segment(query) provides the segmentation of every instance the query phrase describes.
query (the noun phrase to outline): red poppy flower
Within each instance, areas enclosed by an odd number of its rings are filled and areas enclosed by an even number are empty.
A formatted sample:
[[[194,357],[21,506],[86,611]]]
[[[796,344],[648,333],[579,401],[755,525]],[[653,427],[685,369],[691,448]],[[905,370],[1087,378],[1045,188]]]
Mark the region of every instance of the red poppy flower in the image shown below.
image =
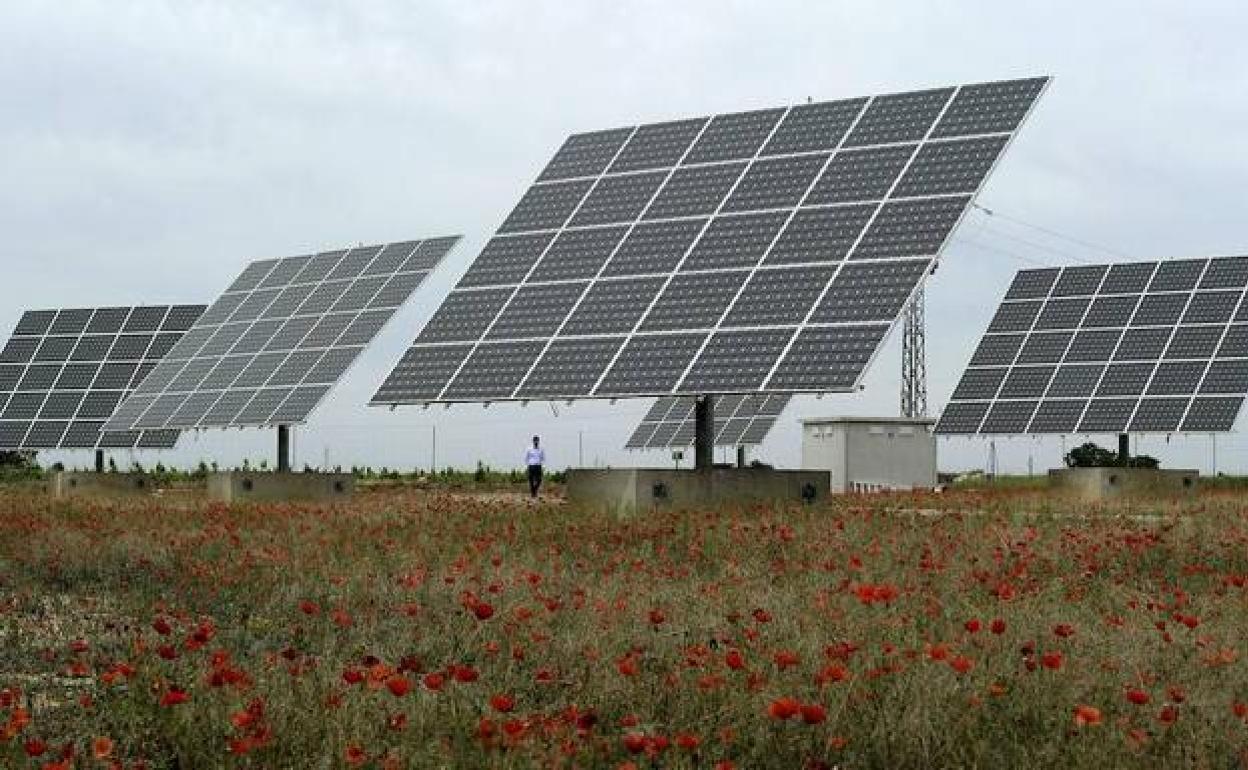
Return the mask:
[[[1128,701],[1137,705],[1144,705],[1150,702],[1150,697],[1148,693],[1140,689],[1135,688],[1131,688],[1126,691],[1125,696]]]
[[[803,722],[807,724],[815,724],[822,723],[826,718],[826,708],[820,704],[811,703],[813,704],[803,704],[800,708],[800,712]]]
[[[799,664],[800,660],[799,656],[795,652],[788,650],[779,650],[774,655],[774,661],[777,667],[782,671],[786,669]]]
[[[37,757],[41,756],[47,752],[48,746],[46,742],[40,739],[28,739],[23,744],[23,749],[26,755],[30,757]]]
[[[108,758],[112,753],[114,749],[114,741],[110,738],[101,736],[94,738],[91,745],[92,751],[92,756],[97,760],[102,760]]]
[[[795,716],[800,712],[801,706],[800,702],[793,698],[785,696],[775,700],[768,706],[768,715],[772,718],[778,720],[786,720]]]
[[[187,692],[179,688],[171,687],[161,698],[159,702],[161,706],[168,707],[183,704],[189,701],[189,696]]]
[[[303,614],[311,616],[319,614],[320,610],[319,606],[315,603],[309,600],[302,600],[298,606]]]
[[[677,746],[683,749],[691,751],[696,750],[701,743],[701,739],[697,736],[689,733],[677,733],[674,740]]]
[[[1004,633],[1006,629],[1006,624],[1004,620],[1000,618],[995,618],[990,625],[990,631],[996,635],[1000,635]]]
[[[163,636],[169,635],[172,631],[172,627],[168,621],[163,617],[157,617],[152,625],[153,629],[159,634]]]
[[[1060,638],[1069,638],[1075,634],[1075,630],[1072,624],[1065,623],[1054,626],[1053,633]]]
[[[1095,726],[1101,724],[1102,720],[1102,716],[1101,711],[1097,708],[1089,705],[1079,704],[1074,711],[1074,722],[1077,727],[1090,726]]]
[[[647,743],[645,734],[633,732],[634,733],[627,733],[623,738],[623,743],[625,748],[629,753],[638,754],[645,750]]]
[[[742,670],[746,665],[744,657],[740,651],[736,649],[730,649],[725,656],[725,663],[731,670]]]
[[[489,702],[492,708],[501,713],[509,713],[515,708],[515,700],[511,695],[501,694],[492,695]]]
[[[1057,670],[1062,667],[1064,658],[1063,654],[1059,651],[1047,651],[1041,657],[1041,664],[1046,668],[1052,670]]]
[[[479,620],[487,620],[494,615],[494,608],[489,603],[478,601],[473,604],[472,609],[474,616]]]
[[[411,682],[407,677],[400,675],[396,675],[386,679],[386,686],[390,693],[395,696],[400,697],[406,696],[410,691],[412,686]]]
[[[959,674],[966,674],[973,668],[974,662],[969,658],[963,655],[959,655],[949,661],[949,665]]]
[[[651,625],[657,626],[665,622],[666,617],[663,611],[659,609],[651,609],[648,613],[648,619]]]
[[[974,634],[979,632],[982,627],[981,621],[977,618],[971,618],[964,623],[964,627],[967,632]]]
[[[353,743],[347,746],[344,751],[344,759],[347,764],[354,767],[363,765],[368,759],[367,754],[359,744]]]
[[[424,676],[423,681],[424,686],[428,689],[435,692],[440,691],[444,684],[445,679],[440,673],[432,672]]]

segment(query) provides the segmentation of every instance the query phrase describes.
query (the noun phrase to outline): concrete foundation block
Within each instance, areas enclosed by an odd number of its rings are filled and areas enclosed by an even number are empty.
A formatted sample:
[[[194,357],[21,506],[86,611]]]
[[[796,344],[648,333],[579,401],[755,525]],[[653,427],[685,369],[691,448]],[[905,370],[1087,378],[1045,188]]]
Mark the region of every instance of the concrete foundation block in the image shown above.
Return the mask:
[[[52,474],[48,484],[48,488],[53,498],[60,499],[75,497],[144,496],[152,494],[155,490],[155,485],[151,477],[146,474],[136,473],[107,473],[72,471],[59,471]]]
[[[1195,470],[1102,467],[1098,468],[1063,468],[1049,471],[1049,486],[1055,491],[1090,500],[1103,500],[1128,497],[1158,496],[1167,497],[1191,496],[1196,493],[1199,472]]]
[[[207,490],[210,498],[228,503],[299,501],[314,502],[331,502],[349,499],[354,494],[355,480],[353,474],[337,473],[299,473],[239,472],[210,473],[207,480]]]
[[[779,470],[760,468],[716,468],[704,471],[665,469],[577,469],[568,471],[566,487],[568,502],[591,507],[603,507],[626,512],[675,507],[694,507],[767,501],[819,501],[829,496],[829,474],[823,471]]]

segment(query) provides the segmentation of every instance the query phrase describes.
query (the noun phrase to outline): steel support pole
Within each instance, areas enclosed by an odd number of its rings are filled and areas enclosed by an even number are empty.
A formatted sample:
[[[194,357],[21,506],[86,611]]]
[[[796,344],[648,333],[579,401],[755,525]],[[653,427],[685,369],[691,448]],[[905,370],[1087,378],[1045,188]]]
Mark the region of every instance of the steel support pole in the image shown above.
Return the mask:
[[[714,406],[714,396],[705,395],[697,398],[695,404],[695,470],[708,470],[713,468],[714,462],[713,452],[715,431]]]
[[[277,428],[277,472],[284,473],[290,473],[290,430],[288,425],[279,425]]]
[[[1123,433],[1118,435],[1118,456],[1119,462],[1125,465],[1130,458],[1130,453],[1129,434]]]
[[[105,469],[105,455],[103,450],[97,449],[95,452],[95,473],[103,473]]]
[[[746,468],[746,447],[743,445],[737,447],[736,464],[738,468]]]

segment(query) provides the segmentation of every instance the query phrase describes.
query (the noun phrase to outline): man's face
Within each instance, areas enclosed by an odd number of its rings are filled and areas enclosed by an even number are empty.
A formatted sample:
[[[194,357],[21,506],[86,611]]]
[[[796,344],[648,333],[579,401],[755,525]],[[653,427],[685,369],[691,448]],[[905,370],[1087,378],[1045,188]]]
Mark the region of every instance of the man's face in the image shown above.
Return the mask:
[[[533,440],[533,445],[536,449],[537,448],[539,444],[539,439],[535,437]]]

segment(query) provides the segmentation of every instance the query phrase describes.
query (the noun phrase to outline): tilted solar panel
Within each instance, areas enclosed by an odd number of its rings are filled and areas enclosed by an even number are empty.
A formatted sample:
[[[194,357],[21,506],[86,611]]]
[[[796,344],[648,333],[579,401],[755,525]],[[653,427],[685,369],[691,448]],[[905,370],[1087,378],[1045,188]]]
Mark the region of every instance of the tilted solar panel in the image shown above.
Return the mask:
[[[122,403],[107,424],[109,429],[153,429],[288,425],[303,422],[395,312],[458,241],[456,236],[369,246],[251,263],[169,352],[142,385]]]
[[[1049,80],[1032,78],[703,117],[574,135],[558,150],[371,401],[375,405],[468,401],[852,390],[921,280],[930,272],[947,238]]]
[[[753,394],[717,397],[715,404],[715,446],[747,446],[761,444],[791,399],[791,394]],[[694,397],[668,397],[657,399],[624,446],[631,449],[682,448],[694,445]]]
[[[10,450],[124,448],[172,448],[180,432],[167,429],[104,431],[105,424],[119,404],[142,383],[152,370],[179,341],[206,309],[203,305],[150,306],[35,310],[24,313],[0,355],[0,449]]]

